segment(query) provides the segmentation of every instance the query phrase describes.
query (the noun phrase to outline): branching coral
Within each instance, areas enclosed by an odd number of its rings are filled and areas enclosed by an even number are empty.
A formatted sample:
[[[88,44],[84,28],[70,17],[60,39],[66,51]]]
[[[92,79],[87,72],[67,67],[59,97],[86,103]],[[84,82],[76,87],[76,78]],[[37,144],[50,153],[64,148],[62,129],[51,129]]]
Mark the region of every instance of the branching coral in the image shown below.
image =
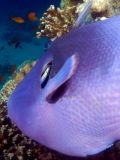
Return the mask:
[[[75,6],[71,7],[67,7],[66,9],[61,9],[59,8],[55,9],[55,8],[52,4],[49,9],[44,13],[44,17],[43,17],[40,19],[41,23],[40,28],[40,32],[37,32],[37,37],[40,38],[38,37],[43,37],[45,36],[50,38],[51,39],[56,39],[54,38],[59,37],[70,30],[77,16],[77,13],[74,11],[76,11],[76,7]]]
[[[43,37],[47,37],[51,39],[52,40],[57,39],[55,38],[62,36],[60,35],[64,35],[67,32],[69,32],[73,25],[75,21],[78,16],[79,13],[83,11],[85,5],[85,1],[79,1],[81,0],[73,1],[69,0],[65,2],[63,3],[66,3],[62,6],[62,10],[61,8],[57,8],[57,10],[54,5],[51,5],[40,20],[40,32],[37,32],[37,36],[38,38]],[[80,2],[82,3],[77,3]],[[75,5],[72,4],[74,3]],[[89,0],[85,0],[87,1]],[[68,4],[70,5],[67,5]]]
[[[38,38],[43,37],[47,37],[53,40],[60,36],[66,34],[64,33],[69,32],[76,20],[78,16],[83,10],[85,6],[86,3],[88,3],[88,0],[62,0],[61,3],[61,8],[57,8],[57,9],[52,5],[51,5],[40,20],[41,23],[39,29],[40,27],[40,31],[36,33]],[[120,12],[120,8],[119,10],[120,4],[120,0],[93,0],[90,14],[92,15],[94,21],[95,20],[102,20],[106,18],[110,17]]]

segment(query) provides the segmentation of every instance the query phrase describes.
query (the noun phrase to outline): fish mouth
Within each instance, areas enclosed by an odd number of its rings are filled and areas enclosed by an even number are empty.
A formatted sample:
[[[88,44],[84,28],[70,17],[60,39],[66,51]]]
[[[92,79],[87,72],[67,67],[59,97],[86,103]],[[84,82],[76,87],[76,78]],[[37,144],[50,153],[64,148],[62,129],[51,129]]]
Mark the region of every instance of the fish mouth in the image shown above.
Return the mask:
[[[65,93],[68,90],[71,78],[74,78],[73,74],[74,75],[76,73],[77,67],[78,69],[79,59],[78,54],[74,54],[68,58],[58,73],[52,78],[51,78],[45,88],[44,92],[46,101],[49,103],[54,103],[58,101]]]

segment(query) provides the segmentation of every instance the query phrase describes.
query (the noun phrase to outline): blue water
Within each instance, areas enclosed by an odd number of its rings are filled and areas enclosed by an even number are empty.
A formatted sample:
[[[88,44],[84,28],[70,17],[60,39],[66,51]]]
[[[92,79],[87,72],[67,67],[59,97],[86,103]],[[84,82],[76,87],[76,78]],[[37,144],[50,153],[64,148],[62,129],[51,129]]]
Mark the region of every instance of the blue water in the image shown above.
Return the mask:
[[[54,4],[57,8],[58,4],[59,6],[60,0],[1,0],[0,3],[0,78],[4,77],[2,78],[5,80],[0,80],[0,89],[9,78],[11,77],[10,68],[12,65],[16,68],[22,63],[27,60],[31,60],[38,59],[45,51],[45,47],[48,42],[48,39],[44,38],[42,38],[38,40],[36,37],[36,31],[38,30],[35,31],[32,29],[39,25],[39,20],[35,22],[30,22],[27,17],[28,13],[34,11],[32,12],[36,12],[38,18],[40,18],[46,10],[51,4]],[[20,24],[16,23],[10,19],[14,16],[19,16],[24,18],[25,22],[26,23]],[[15,44],[14,41],[16,41],[20,44],[18,48],[15,48]],[[10,43],[13,42],[12,44]]]

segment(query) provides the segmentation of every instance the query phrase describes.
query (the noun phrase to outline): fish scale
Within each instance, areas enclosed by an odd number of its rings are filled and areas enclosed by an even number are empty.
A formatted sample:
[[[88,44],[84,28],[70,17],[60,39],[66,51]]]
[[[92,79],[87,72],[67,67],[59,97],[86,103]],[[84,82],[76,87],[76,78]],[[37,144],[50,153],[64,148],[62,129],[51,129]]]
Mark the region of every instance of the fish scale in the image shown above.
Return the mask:
[[[68,155],[81,156],[93,155],[102,151],[110,147],[115,141],[120,139],[120,16],[116,16],[101,22],[96,22],[85,26],[74,28],[68,33],[61,37],[55,40],[43,57],[41,58],[18,86],[10,97],[8,103],[8,113],[10,117],[17,125],[23,133],[40,143],[57,151]],[[41,88],[41,83],[40,79],[45,66],[49,61],[53,61],[53,67],[52,65],[50,76],[44,88]]]

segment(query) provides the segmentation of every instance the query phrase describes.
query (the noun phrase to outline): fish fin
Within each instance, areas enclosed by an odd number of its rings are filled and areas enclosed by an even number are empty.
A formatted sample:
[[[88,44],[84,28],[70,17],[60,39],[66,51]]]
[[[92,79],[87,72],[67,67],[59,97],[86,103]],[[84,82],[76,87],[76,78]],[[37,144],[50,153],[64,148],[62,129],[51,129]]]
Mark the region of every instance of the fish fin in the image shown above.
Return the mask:
[[[94,0],[88,0],[88,2],[85,6],[83,10],[79,15],[74,25],[74,27],[78,27],[84,25],[82,24],[86,24],[84,23],[88,20],[88,16],[90,19],[90,10],[92,5],[92,1]]]
[[[45,94],[44,98],[45,97],[48,100],[53,99],[50,97],[54,97],[52,96],[56,94],[54,93],[58,93],[55,91],[59,90],[60,92],[60,87],[63,86],[65,83],[66,82],[73,76],[76,71],[78,64],[78,56],[77,54],[73,54],[72,56],[67,59],[63,66],[57,74],[53,78],[49,80],[44,92]],[[64,88],[66,86],[62,87]]]

